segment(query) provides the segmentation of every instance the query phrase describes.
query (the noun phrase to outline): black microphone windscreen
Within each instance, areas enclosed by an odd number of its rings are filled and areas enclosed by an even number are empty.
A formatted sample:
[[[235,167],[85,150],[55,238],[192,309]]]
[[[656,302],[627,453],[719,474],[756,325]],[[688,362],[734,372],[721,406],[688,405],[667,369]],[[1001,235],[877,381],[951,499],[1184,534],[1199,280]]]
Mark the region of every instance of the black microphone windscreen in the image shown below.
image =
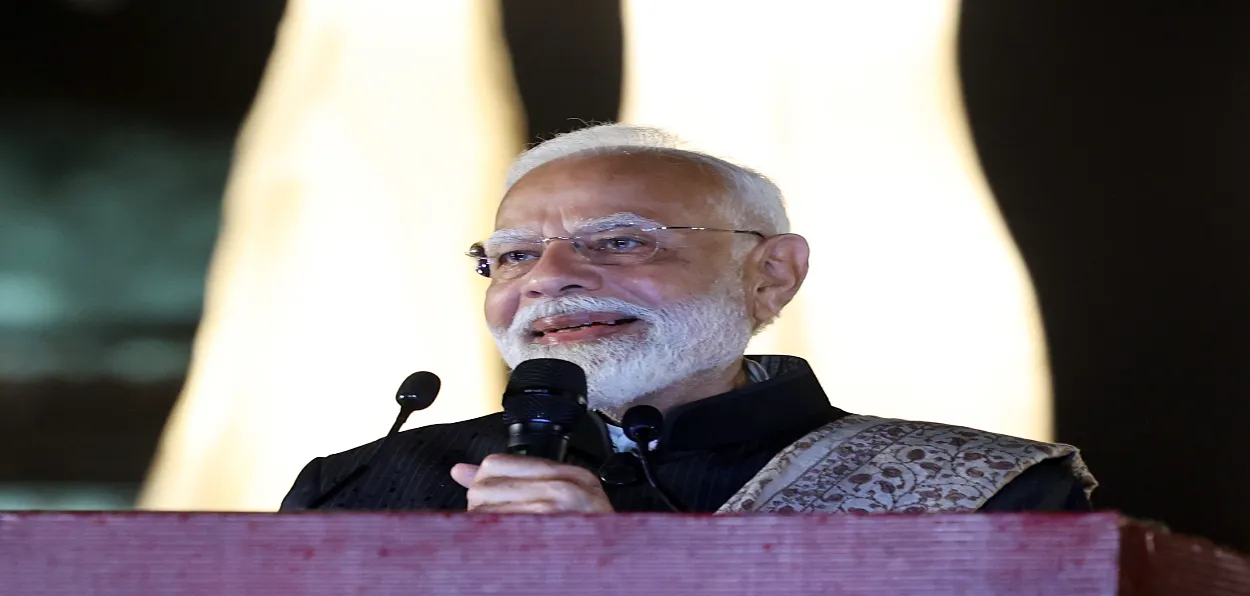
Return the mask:
[[[431,372],[421,371],[409,375],[402,383],[396,394],[396,400],[402,408],[413,410],[422,410],[429,407],[435,400],[441,388],[441,381],[438,376]]]
[[[649,405],[639,405],[629,408],[622,417],[621,426],[627,438],[638,444],[646,444],[659,438],[663,422],[663,416],[657,408]]]
[[[574,425],[585,412],[587,383],[585,374],[581,367],[571,362],[557,359],[534,359],[521,362],[510,375],[503,401],[505,422],[544,421],[564,425]]]
[[[587,382],[584,370],[576,364],[564,360],[548,358],[541,358],[520,362],[510,375],[505,394],[524,393],[539,390],[569,396],[575,399],[584,399],[587,392]]]
[[[574,426],[587,409],[583,403],[562,397],[543,394],[514,394],[505,396],[503,400],[503,418],[506,425],[518,422],[548,422],[565,426]]]

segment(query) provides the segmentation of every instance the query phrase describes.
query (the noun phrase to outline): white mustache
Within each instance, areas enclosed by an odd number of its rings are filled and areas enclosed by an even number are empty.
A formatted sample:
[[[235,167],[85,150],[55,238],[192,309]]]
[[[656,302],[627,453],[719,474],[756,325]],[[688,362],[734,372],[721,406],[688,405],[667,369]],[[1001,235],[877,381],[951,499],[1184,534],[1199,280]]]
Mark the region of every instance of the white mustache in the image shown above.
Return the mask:
[[[529,334],[532,324],[540,318],[589,312],[602,312],[619,313],[628,317],[646,321],[652,320],[655,314],[652,310],[620,299],[579,295],[571,295],[532,303],[517,311],[507,331],[508,336],[517,337]]]

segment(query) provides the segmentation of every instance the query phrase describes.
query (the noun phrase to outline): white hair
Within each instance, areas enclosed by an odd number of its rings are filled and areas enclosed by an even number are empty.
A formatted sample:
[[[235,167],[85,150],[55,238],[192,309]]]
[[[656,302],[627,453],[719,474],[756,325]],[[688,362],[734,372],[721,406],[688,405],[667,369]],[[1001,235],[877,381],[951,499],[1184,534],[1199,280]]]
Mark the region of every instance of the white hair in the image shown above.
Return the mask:
[[[683,149],[684,142],[676,136],[661,129],[624,124],[603,124],[581,129],[545,140],[516,157],[508,172],[504,194],[529,172],[547,163],[570,157],[592,155],[614,155],[646,152],[680,158],[702,167],[710,168],[725,184],[728,196],[720,197],[718,207],[735,228],[758,231],[770,236],[789,232],[789,223],[780,189],[765,176],[753,170],[701,152]]]

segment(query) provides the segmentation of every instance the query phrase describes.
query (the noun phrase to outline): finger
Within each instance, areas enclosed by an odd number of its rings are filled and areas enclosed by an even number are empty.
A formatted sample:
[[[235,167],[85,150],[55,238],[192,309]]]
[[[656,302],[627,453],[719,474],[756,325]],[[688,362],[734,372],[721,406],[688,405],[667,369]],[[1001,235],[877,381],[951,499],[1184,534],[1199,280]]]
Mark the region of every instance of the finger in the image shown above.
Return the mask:
[[[559,479],[520,479],[504,477],[482,477],[480,474],[471,487],[469,495],[470,505],[477,504],[547,500],[563,502],[574,500],[578,496],[585,493],[585,489],[574,483]]]
[[[470,507],[469,511],[473,513],[551,513],[561,512],[557,504],[550,501],[540,500],[533,501],[496,503],[486,504]]]
[[[470,487],[478,473],[480,467],[472,464],[461,463],[453,466],[450,471],[451,478],[458,484],[466,488]]]
[[[517,511],[527,511],[535,513],[547,512],[612,513],[614,509],[601,484],[596,479],[588,486],[569,479],[535,479],[485,476],[484,471],[479,471],[467,492],[467,505],[471,512],[485,507],[487,511],[514,511],[506,508],[511,504],[543,502],[551,506],[549,510],[528,505]]]
[[[520,479],[545,480],[565,480],[586,487],[599,486],[599,479],[586,468],[564,464],[541,458],[503,454],[491,454],[483,460],[479,474],[480,479],[502,477]]]

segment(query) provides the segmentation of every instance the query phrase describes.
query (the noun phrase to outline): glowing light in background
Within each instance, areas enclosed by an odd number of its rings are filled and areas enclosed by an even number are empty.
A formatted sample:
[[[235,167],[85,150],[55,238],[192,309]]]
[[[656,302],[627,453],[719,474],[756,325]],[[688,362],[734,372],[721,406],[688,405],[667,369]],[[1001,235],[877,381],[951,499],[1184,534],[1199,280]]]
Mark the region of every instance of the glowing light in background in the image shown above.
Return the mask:
[[[505,169],[521,143],[508,70],[492,2],[395,2],[387,0],[291,0],[261,91],[241,137],[226,199],[224,225],[211,268],[204,315],[186,388],[167,429],[140,505],[154,508],[274,510],[302,465],[315,456],[344,450],[377,438],[395,413],[394,390],[414,370],[434,370],[443,378],[443,392],[432,409],[414,415],[408,426],[458,420],[492,411],[501,391],[502,372],[479,311],[484,284],[455,252],[489,233]]]
[[[755,352],[790,353],[808,357],[835,405],[854,412],[955,423],[1039,439],[1051,435],[1050,386],[1041,325],[1031,284],[982,179],[966,125],[956,76],[955,47],[958,1],[940,0],[908,4],[905,11],[891,4],[847,0],[770,2],[626,0],[626,121],[668,128],[691,141],[691,145],[748,165],[774,178],[786,193],[794,229],[812,242],[812,272],[795,305],[752,345]]]

